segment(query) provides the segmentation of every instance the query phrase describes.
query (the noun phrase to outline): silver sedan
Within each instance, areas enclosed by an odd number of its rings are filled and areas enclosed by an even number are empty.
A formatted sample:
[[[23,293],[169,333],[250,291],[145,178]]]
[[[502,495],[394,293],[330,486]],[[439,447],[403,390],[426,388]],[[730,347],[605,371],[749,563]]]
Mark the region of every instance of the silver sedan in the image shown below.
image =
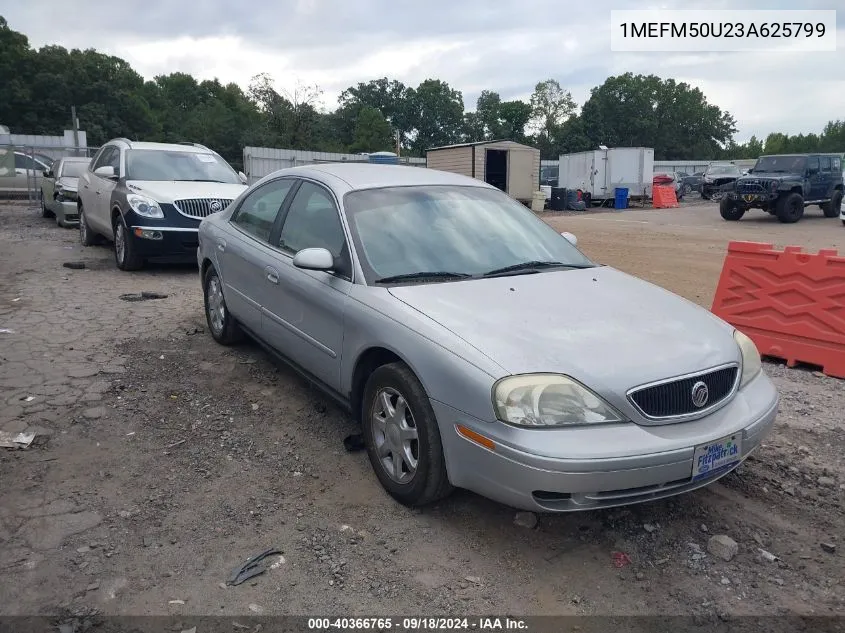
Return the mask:
[[[414,506],[434,502],[460,486],[517,508],[555,512],[623,505],[669,496],[704,486],[734,469],[756,448],[775,422],[779,395],[762,369],[759,354],[750,339],[702,308],[649,283],[591,261],[576,248],[574,236],[558,233],[509,196],[478,180],[423,168],[361,164],[331,164],[281,170],[255,183],[224,211],[204,219],[200,225],[198,257],[210,333],[221,344],[232,344],[246,333],[342,403],[361,423],[369,459],[382,486],[401,503]]]

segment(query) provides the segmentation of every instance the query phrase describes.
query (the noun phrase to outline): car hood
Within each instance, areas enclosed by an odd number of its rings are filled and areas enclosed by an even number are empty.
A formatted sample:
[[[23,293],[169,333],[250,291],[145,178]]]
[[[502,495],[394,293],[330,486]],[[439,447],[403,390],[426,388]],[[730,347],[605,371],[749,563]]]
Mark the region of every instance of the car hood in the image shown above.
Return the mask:
[[[775,180],[780,181],[788,179],[800,179],[800,175],[787,174],[780,172],[762,172],[756,173],[756,172],[742,177],[740,180],[747,181],[751,181],[759,179]]]
[[[211,198],[233,200],[239,196],[248,186],[242,184],[226,183],[175,181],[151,181],[129,180],[126,184],[130,190],[150,197],[161,203],[171,203],[176,200],[192,198]]]
[[[57,181],[57,185],[61,185],[62,188],[68,190],[77,190],[78,186],[78,178],[74,177],[62,176]]]
[[[389,292],[397,299],[423,313],[486,355],[510,374],[548,372],[568,374],[602,393],[619,393],[648,382],[700,371],[728,362],[738,362],[741,356],[732,335],[733,328],[706,310],[659,287],[609,267],[604,266],[587,269],[552,271],[543,273],[454,282],[391,287]]]

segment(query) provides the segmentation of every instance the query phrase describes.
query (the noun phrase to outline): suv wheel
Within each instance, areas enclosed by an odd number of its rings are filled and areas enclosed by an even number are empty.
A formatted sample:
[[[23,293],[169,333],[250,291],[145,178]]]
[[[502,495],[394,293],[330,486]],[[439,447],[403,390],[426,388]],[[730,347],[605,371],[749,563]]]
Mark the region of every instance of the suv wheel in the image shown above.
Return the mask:
[[[417,506],[429,504],[447,496],[453,490],[447,475],[439,429],[432,407],[421,383],[404,363],[394,363],[377,368],[367,381],[362,402],[362,423],[365,443],[370,461],[378,479],[391,496],[404,505]]]
[[[80,241],[83,246],[93,246],[96,242],[96,237],[89,227],[84,211],[84,207],[80,204],[78,208],[79,226]]]
[[[213,266],[209,266],[203,277],[203,288],[205,311],[208,326],[213,338],[219,343],[225,345],[231,345],[242,339],[242,333],[236,321],[226,306],[220,278]]]
[[[126,226],[122,216],[118,215],[114,220],[114,252],[116,265],[120,270],[127,271],[139,270],[143,264],[143,259],[139,256],[135,242],[133,237]]]
[[[822,207],[825,217],[831,218],[838,217],[840,213],[840,208],[842,204],[843,196],[842,191],[836,190],[833,195],[830,201],[824,205]]]
[[[745,209],[741,207],[737,200],[729,198],[723,198],[720,203],[720,214],[722,218],[728,221],[737,221],[741,219],[745,213]]]
[[[777,201],[777,209],[776,213],[779,220],[783,223],[794,223],[800,220],[804,212],[804,202],[803,197],[799,194],[794,192],[782,197]]]

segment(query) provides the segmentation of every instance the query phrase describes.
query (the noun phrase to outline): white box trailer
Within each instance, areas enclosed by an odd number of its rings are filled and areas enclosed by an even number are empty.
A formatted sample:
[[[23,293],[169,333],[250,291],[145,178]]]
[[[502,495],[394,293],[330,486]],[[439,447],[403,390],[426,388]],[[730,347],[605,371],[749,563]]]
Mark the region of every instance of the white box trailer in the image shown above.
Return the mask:
[[[627,188],[631,199],[650,195],[653,177],[654,153],[653,148],[633,147],[603,149],[571,154],[561,155],[559,161],[559,179],[558,186],[570,189],[579,189],[590,196],[593,201],[602,201],[615,198],[615,188]]]

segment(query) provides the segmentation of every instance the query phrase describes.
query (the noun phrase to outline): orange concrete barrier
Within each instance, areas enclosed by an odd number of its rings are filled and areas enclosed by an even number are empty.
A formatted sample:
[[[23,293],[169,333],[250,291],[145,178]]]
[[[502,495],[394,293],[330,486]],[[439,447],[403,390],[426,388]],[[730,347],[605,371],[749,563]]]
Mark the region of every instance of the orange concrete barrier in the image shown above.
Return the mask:
[[[756,344],[761,354],[784,359],[790,367],[800,362],[821,366],[825,374],[845,379],[845,258],[832,249],[820,250],[817,254],[803,253],[801,247],[789,246],[782,251],[774,250],[771,244],[731,241],[729,245],[711,311],[750,337]]]
[[[653,208],[678,208],[679,204],[673,186],[657,185],[659,186],[653,186]]]

